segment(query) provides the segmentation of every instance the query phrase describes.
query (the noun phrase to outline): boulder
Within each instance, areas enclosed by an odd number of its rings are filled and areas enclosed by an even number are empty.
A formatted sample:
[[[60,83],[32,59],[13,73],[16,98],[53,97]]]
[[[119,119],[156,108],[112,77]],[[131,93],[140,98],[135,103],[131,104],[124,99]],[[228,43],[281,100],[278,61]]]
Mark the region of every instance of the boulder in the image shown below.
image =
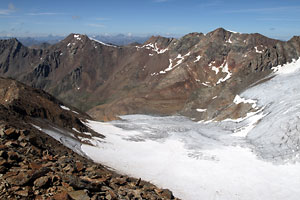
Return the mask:
[[[21,173],[17,173],[19,174],[15,176],[11,176],[7,178],[6,177],[6,181],[11,185],[21,186],[26,184],[31,180],[32,176],[30,176],[28,172],[19,172]]]
[[[44,177],[41,177],[37,179],[34,181],[34,185],[36,188],[40,188],[49,186],[51,178],[50,180],[50,177],[46,176],[42,176]]]
[[[5,130],[4,131],[5,134],[8,138],[13,139],[18,139],[18,138],[20,135],[19,131],[13,128],[9,128]]]
[[[59,193],[54,195],[53,198],[55,200],[71,200],[70,196],[69,196],[68,192],[64,191],[63,191]]]
[[[23,197],[28,197],[29,193],[30,192],[26,189],[24,190],[16,191],[15,194]]]
[[[90,197],[88,195],[86,190],[76,190],[78,191],[74,191],[68,192],[68,194],[71,198],[73,200],[90,200]]]

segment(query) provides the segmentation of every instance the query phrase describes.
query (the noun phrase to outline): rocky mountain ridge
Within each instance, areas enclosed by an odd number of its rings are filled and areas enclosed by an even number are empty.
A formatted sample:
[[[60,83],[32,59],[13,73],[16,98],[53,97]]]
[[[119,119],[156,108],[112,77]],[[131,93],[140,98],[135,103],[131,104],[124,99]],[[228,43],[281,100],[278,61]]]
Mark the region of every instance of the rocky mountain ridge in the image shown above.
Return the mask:
[[[95,164],[90,160],[81,152],[74,152],[65,146],[71,145],[81,144],[79,138],[90,138],[96,134],[88,127],[81,122],[91,117],[71,107],[68,107],[52,96],[40,90],[34,89],[10,79],[0,78],[0,194],[0,199],[48,199],[59,200],[120,199],[176,199],[170,191],[166,189],[160,189],[145,181],[118,174],[99,164]],[[65,141],[52,134],[52,137],[41,131],[39,127],[61,131],[60,134],[67,135],[71,138],[66,145]],[[102,136],[97,133],[98,138]],[[85,132],[89,132],[88,136]]]
[[[34,87],[42,89],[52,94],[59,99],[81,110],[86,111],[94,118],[102,120],[116,119],[118,115],[139,113],[167,115],[178,113],[197,120],[218,120],[243,117],[248,112],[254,109],[252,105],[243,103],[235,104],[234,100],[236,96],[251,85],[272,73],[272,67],[291,62],[300,56],[300,39],[296,36],[286,42],[271,39],[259,34],[243,34],[232,32],[220,28],[206,34],[198,33],[191,33],[179,39],[159,37],[152,37],[142,45],[121,47],[109,45],[80,34],[72,34],[60,42],[45,49],[29,49],[25,47],[16,40],[5,40],[0,42],[0,75],[6,77],[11,77]]]

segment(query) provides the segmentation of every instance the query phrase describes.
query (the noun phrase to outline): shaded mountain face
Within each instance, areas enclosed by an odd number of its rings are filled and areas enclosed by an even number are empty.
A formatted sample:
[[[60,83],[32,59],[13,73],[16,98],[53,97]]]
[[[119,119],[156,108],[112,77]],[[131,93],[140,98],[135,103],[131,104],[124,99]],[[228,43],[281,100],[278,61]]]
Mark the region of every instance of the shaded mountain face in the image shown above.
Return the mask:
[[[0,98],[1,114],[0,116],[4,121],[13,122],[15,120],[11,120],[12,116],[18,119],[19,123],[24,124],[28,124],[32,123],[37,124],[50,124],[56,127],[63,127],[73,133],[78,134],[74,129],[83,132],[89,131],[89,128],[84,125],[80,120],[92,119],[87,114],[83,113],[77,109],[72,107],[66,106],[63,103],[47,93],[41,90],[35,89],[30,87],[11,79],[0,78]],[[14,123],[18,124],[17,122]]]
[[[166,115],[179,113],[197,120],[221,120],[229,117],[234,119],[245,116],[247,112],[253,110],[251,104],[237,104],[233,102],[235,96],[253,84],[270,74],[273,67],[290,62],[300,56],[300,37],[294,37],[286,42],[271,39],[259,34],[243,34],[231,32],[220,28],[205,35],[201,33],[192,33],[178,39],[159,37],[152,37],[142,45],[132,45],[120,47],[106,44],[89,38],[84,35],[72,34],[60,42],[43,50],[31,49],[26,48],[16,40],[1,40],[0,45],[0,75],[14,78],[34,87],[43,89],[65,102],[81,110],[86,111],[94,118],[102,120],[114,120],[118,115],[139,113],[148,114],[159,114]]]

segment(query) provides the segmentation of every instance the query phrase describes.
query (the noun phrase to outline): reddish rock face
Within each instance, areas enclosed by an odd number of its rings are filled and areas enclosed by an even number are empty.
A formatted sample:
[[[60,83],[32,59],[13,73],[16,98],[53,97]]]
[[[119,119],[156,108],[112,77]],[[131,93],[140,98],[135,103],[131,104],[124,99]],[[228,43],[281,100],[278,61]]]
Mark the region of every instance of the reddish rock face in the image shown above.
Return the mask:
[[[35,50],[26,48],[16,40],[0,41],[0,72],[2,76],[12,77],[32,86],[46,90],[63,101],[88,113],[96,119],[107,120],[116,119],[117,115],[138,113],[151,114],[172,114],[179,113],[197,119],[222,119],[229,115],[242,116],[252,107],[231,105],[234,97],[253,83],[270,74],[272,67],[290,62],[300,56],[300,41],[297,36],[286,42],[271,39],[259,34],[244,34],[234,33],[220,28],[205,35],[201,33],[191,33],[179,39],[159,37],[152,37],[142,45],[118,47],[101,43],[93,40],[84,35],[72,34],[62,41],[42,50]],[[200,113],[195,110],[199,108],[206,108],[206,112]]]

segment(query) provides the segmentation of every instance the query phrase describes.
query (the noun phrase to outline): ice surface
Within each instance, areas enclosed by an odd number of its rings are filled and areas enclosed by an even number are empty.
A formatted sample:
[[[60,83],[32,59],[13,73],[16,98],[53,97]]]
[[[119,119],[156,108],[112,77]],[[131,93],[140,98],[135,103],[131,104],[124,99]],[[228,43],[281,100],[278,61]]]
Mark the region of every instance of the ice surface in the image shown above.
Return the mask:
[[[193,122],[186,118],[178,116],[160,117],[137,115],[122,116],[122,120],[106,123],[89,121],[88,126],[106,136],[106,139],[94,138],[90,140],[96,146],[82,145],[82,150],[92,159],[114,168],[121,172],[150,181],[162,187],[171,189],[175,195],[183,199],[190,200],[206,199],[211,200],[217,199],[264,200],[268,199],[277,200],[285,199],[292,200],[298,200],[300,193],[300,165],[299,161],[300,139],[300,60],[274,68],[273,78],[251,88],[236,96],[233,103],[253,103],[257,111],[248,113],[246,117],[235,120],[228,119],[221,122]],[[225,65],[222,71],[228,72]]]
[[[285,160],[290,162],[292,160],[299,160],[300,136],[300,89],[299,85],[300,81],[299,79],[300,73],[300,58],[298,60],[280,67],[274,68],[276,76],[270,80],[249,89],[242,93],[243,96],[248,99],[257,99],[257,105],[266,107],[263,111],[266,115],[251,132],[247,137],[256,147],[261,156],[266,159]]]
[[[195,123],[183,117],[156,117],[140,115],[122,116],[123,120],[106,123],[89,121],[88,125],[95,130],[100,132],[106,136],[102,143],[97,143],[97,146],[82,145],[82,150],[92,159],[114,168],[123,173],[148,180],[162,187],[171,189],[177,197],[187,200],[207,199],[208,200],[221,199],[225,200],[232,199],[251,200],[255,199],[260,200],[270,199],[275,200],[284,199],[297,200],[300,194],[300,164],[277,165],[258,159],[252,150],[245,137],[240,135],[248,131],[241,129],[243,125],[229,122],[215,123]],[[238,129],[242,131],[234,133],[233,131]]]
[[[159,117],[142,115],[135,115],[121,116],[121,120],[104,123],[92,121],[87,122],[88,126],[105,136],[104,140],[94,136],[90,139],[79,137],[82,141],[89,142],[95,146],[78,143],[73,134],[56,128],[46,129],[34,126],[38,129],[48,134],[80,154],[85,155],[96,161],[113,168],[120,172],[155,183],[161,187],[171,189],[177,197],[187,200],[195,200],[202,199],[213,200],[217,199],[226,200],[230,199],[249,200],[279,200],[283,199],[292,200],[298,200],[300,195],[300,124],[300,59],[285,65],[272,68],[274,72],[271,79],[248,89],[235,97],[233,103],[253,103],[257,111],[248,113],[246,117],[234,120],[228,119],[221,122],[208,121],[204,122],[194,122],[182,116]],[[226,65],[222,67],[222,72],[230,73]],[[70,109],[62,105],[63,109]],[[91,133],[83,133],[91,136]]]
[[[293,59],[291,63],[286,63],[288,64],[281,65],[274,67],[272,67],[273,71],[277,73],[274,74],[289,74],[294,72],[298,70],[299,68],[300,62],[299,58],[298,60]]]
[[[81,149],[81,144],[78,140],[74,139],[75,137],[73,134],[65,130],[62,130],[54,127],[46,128],[42,128],[36,125],[32,124],[32,126],[41,131],[52,137],[63,144],[64,145],[80,155],[85,156],[86,156],[84,152]]]

